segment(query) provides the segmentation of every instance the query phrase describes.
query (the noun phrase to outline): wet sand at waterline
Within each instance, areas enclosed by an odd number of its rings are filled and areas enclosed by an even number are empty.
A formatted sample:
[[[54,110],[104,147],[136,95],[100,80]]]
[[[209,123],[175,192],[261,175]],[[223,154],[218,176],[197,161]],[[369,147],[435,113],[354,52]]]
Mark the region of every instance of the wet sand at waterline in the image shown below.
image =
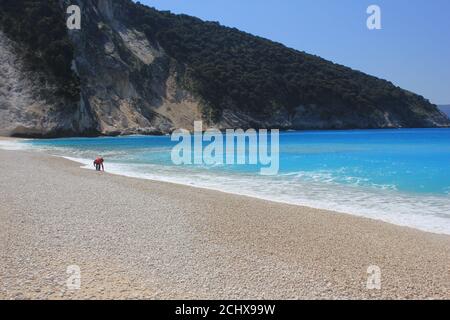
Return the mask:
[[[81,169],[79,164],[40,153],[0,150],[0,299],[7,299],[107,299],[111,298],[138,299],[256,299],[393,298],[450,299],[450,236],[429,233],[345,214],[277,203],[186,186],[123,177]],[[371,265],[381,268],[381,290],[367,290],[368,269]],[[80,290],[69,290],[67,268],[74,265],[79,266],[81,273]]]

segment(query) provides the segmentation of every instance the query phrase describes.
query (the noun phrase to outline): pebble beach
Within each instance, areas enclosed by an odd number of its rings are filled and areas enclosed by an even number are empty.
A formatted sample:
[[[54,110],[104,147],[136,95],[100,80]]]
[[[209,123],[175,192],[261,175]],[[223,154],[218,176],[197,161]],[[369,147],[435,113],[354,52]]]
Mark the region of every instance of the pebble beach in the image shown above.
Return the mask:
[[[82,169],[78,163],[37,152],[0,150],[0,299],[333,299],[450,299],[450,236],[434,234],[340,213],[272,202],[181,185],[130,178]],[[80,286],[75,289],[68,287],[68,266],[78,266],[80,271]],[[371,265],[380,268],[380,289],[369,289],[367,285]]]

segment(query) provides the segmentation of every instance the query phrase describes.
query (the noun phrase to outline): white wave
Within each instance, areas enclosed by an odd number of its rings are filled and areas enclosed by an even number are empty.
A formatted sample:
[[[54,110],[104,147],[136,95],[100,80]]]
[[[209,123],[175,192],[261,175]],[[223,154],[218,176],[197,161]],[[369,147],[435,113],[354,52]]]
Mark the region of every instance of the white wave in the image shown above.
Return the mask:
[[[246,174],[227,173],[196,168],[179,167],[145,164],[107,163],[107,171],[113,174],[136,178],[147,179],[192,186],[267,200],[351,214],[430,232],[444,234],[450,234],[450,196],[415,195],[396,191],[389,185],[376,188],[364,187],[353,185],[348,186],[336,183],[329,177],[320,173],[298,173],[272,178]],[[88,159],[65,157],[78,162],[85,168],[92,169],[92,160]]]
[[[26,150],[30,148],[29,146],[22,142],[18,140],[0,140],[0,149],[14,151],[22,150]]]
[[[61,157],[71,161],[79,163],[83,165],[82,168],[87,169],[91,169],[91,164],[93,168],[93,160],[82,158],[71,157],[65,156],[63,156]]]
[[[388,184],[379,184],[373,183],[367,178],[350,176],[345,174],[342,169],[334,172],[321,170],[323,171],[304,171],[292,172],[279,175],[285,177],[289,177],[303,182],[308,181],[324,183],[337,183],[344,182],[348,185],[351,185],[361,187],[371,187],[384,190],[397,190],[397,186]],[[340,175],[336,175],[340,171]]]

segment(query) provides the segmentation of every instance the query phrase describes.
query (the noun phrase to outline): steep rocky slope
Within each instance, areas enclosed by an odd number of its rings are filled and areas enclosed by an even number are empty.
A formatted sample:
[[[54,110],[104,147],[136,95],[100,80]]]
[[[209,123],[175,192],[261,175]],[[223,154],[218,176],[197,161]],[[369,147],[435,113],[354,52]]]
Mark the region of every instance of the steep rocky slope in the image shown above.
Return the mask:
[[[97,133],[95,121],[82,102],[76,102],[56,94],[60,87],[46,75],[38,71],[32,71],[27,68],[24,61],[24,52],[0,30],[0,135],[22,136],[26,137],[30,136],[43,137],[62,136],[78,134],[87,135]]]
[[[145,7],[127,0],[37,0],[0,0],[0,135],[45,137],[78,135],[157,134],[167,133],[176,128],[192,129],[194,120],[203,119],[211,125],[222,129],[233,127],[272,127],[284,129],[332,129],[448,126],[450,122],[437,108],[422,97],[396,87],[390,83],[324,60],[239,31],[183,15],[179,16]],[[82,9],[82,29],[54,33],[50,39],[41,36],[50,18],[60,26],[65,25],[65,9],[76,2]],[[29,27],[26,34],[20,34],[25,22],[33,22],[37,19],[37,28]],[[61,74],[61,63],[70,70]]]

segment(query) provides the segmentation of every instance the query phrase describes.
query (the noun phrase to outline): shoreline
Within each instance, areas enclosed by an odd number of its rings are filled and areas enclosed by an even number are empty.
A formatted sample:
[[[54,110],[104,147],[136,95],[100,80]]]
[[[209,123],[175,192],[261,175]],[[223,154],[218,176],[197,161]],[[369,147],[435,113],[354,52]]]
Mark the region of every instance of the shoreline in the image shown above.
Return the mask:
[[[266,198],[262,196],[243,194],[240,193],[222,189],[180,182],[167,180],[162,180],[133,176],[128,174],[111,172],[107,170],[103,173],[106,174],[133,179],[144,180],[150,181],[156,183],[171,184],[169,185],[182,186],[207,191],[212,191],[229,195],[247,198],[276,204],[293,206],[305,209],[320,210],[328,212],[332,214],[348,215],[348,216],[371,220],[371,221],[380,222],[400,227],[411,229],[416,231],[439,235],[450,236],[450,234],[442,232],[435,232],[418,228],[404,224],[404,225],[386,221],[380,218],[374,218],[366,216],[362,214],[352,213],[306,205],[299,204],[292,202]],[[48,155],[69,161],[78,165],[80,169],[85,170],[94,171],[94,168],[87,168],[87,164],[80,161],[80,159],[64,156],[46,154]]]
[[[162,298],[227,299],[356,299],[408,299],[449,299],[450,236],[434,234],[357,216],[279,203],[205,189],[109,174],[101,174],[81,169],[78,163],[34,152],[0,151],[2,180],[0,197],[5,205],[0,211],[3,225],[0,229],[6,265],[1,265],[2,283],[8,284],[0,289],[0,298],[28,298],[71,299],[136,298],[157,299]],[[87,288],[72,293],[64,289],[65,265],[79,264],[88,278]],[[382,268],[383,286],[381,291],[366,290],[367,268],[373,264]],[[52,280],[43,285],[39,280],[28,279],[35,268]],[[91,190],[106,190],[98,195]],[[16,184],[23,185],[23,189],[14,189]]]
[[[348,215],[354,217],[362,218],[406,228],[438,235],[443,235],[450,236],[449,232],[440,232],[418,227],[405,223],[404,224],[377,217],[373,217],[353,211],[352,212],[348,211],[332,209],[322,206],[296,203],[292,201],[284,200],[279,200],[255,194],[241,193],[212,186],[206,186],[168,179],[161,178],[161,179],[145,177],[128,173],[118,172],[112,172],[108,170],[104,173],[133,179],[145,180],[160,183],[165,183],[203,190],[209,191],[208,190],[225,194],[245,197],[253,199],[275,203],[283,205],[287,205],[316,210],[323,210],[331,213]],[[87,159],[71,157],[44,152],[43,154],[49,156],[63,159],[77,164],[80,168],[80,169],[92,171],[94,169],[82,161]],[[0,143],[2,140],[12,142],[31,140],[24,138],[17,138],[1,137],[0,135]],[[7,148],[5,150],[13,151],[36,152],[35,150],[18,148]],[[0,150],[2,150],[1,145]]]

